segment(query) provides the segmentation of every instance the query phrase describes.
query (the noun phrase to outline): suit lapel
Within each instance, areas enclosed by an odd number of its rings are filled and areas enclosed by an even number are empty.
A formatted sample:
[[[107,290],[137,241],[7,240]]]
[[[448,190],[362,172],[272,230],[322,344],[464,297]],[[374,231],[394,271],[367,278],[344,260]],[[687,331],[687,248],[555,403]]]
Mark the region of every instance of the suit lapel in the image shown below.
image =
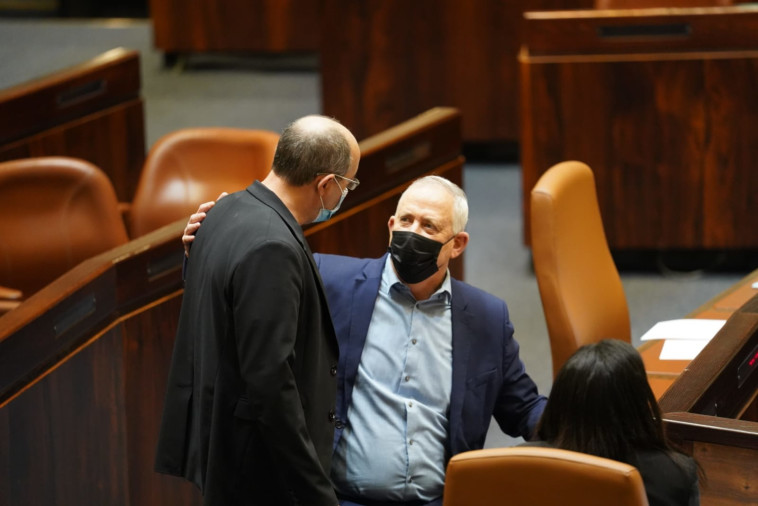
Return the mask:
[[[356,378],[358,368],[377,296],[386,259],[386,255],[378,259],[371,260],[353,280],[354,284],[353,296],[351,302],[351,321],[346,346],[339,351],[345,354],[343,366],[345,385],[345,406],[350,406],[352,391]]]
[[[453,442],[460,429],[464,396],[466,390],[467,368],[469,361],[471,342],[470,338],[472,325],[471,314],[467,311],[468,306],[463,285],[460,281],[451,278],[452,302],[452,334],[453,358],[452,369],[453,373],[450,410],[450,422],[449,429],[451,450],[455,453],[453,446]]]

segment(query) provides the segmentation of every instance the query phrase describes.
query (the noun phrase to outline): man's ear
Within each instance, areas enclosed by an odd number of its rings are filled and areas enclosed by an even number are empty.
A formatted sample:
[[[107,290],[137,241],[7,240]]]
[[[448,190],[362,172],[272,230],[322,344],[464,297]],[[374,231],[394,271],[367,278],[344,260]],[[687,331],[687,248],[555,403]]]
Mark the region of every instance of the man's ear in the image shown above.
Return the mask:
[[[389,235],[388,236],[388,244],[390,244],[391,243],[392,233],[395,221],[395,216],[393,215],[389,217],[388,224],[387,223]]]
[[[318,192],[320,196],[323,196],[326,191],[326,188],[329,183],[329,178],[335,177],[327,173],[326,175],[317,175],[316,178],[322,178],[317,181],[316,187]]]
[[[451,254],[451,258],[455,258],[461,255],[465,249],[469,241],[469,234],[464,231],[456,235],[453,241],[453,248]]]

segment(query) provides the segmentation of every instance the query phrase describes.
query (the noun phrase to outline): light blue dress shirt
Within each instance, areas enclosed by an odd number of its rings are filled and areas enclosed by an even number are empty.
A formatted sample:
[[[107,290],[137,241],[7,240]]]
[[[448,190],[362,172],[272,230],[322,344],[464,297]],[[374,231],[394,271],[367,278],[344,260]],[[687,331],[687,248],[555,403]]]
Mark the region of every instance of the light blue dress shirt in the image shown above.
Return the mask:
[[[408,288],[397,278],[388,256],[358,369],[346,426],[334,454],[332,466],[332,477],[338,491],[346,496],[388,501],[432,500],[443,495],[446,445],[448,440],[448,413],[452,384],[452,348],[451,287],[449,273],[438,291],[425,301],[417,302]]]

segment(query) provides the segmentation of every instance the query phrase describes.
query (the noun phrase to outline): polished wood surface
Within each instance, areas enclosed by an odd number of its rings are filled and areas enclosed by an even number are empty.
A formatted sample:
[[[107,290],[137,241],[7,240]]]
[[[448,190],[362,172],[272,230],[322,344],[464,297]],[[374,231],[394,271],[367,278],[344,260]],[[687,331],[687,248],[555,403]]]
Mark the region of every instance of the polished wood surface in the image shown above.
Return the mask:
[[[595,9],[632,9],[658,7],[700,7],[729,6],[738,3],[731,0],[595,0]]]
[[[82,158],[101,168],[110,177],[120,201],[130,201],[133,196],[145,154],[144,121],[143,102],[140,95],[139,53],[121,48],[112,50],[79,65],[0,91],[0,161],[29,157],[61,155]]]
[[[316,52],[319,45],[319,0],[226,0],[222,2],[207,0],[184,1],[180,0],[150,0],[150,14],[153,25],[155,47],[170,53],[187,53],[213,51],[239,51],[275,53],[282,52]]]
[[[324,113],[338,118],[360,138],[380,131],[435,105],[453,106],[463,111],[463,141],[487,143],[517,142],[518,138],[518,69],[516,57],[518,52],[522,13],[527,9],[591,7],[593,0],[555,1],[546,0],[534,1],[518,0],[493,2],[489,0],[418,0],[411,2],[399,0],[325,0],[323,4],[321,53],[322,105]]]
[[[656,249],[715,249],[758,248],[753,216],[758,215],[758,173],[752,169],[758,162],[758,156],[752,146],[758,143],[758,95],[754,92],[758,78],[758,7],[727,7],[723,8],[542,12],[526,13],[521,61],[521,140],[523,194],[526,198],[541,174],[554,164],[571,158],[587,163],[595,173],[599,201],[609,245],[613,250]],[[528,228],[528,206],[524,206],[525,232]]]
[[[693,454],[704,470],[706,479],[701,483],[701,502],[702,506],[751,504],[758,495],[758,468],[754,465],[758,455],[758,375],[754,375],[740,387],[737,383],[736,371],[741,361],[758,343],[758,290],[751,286],[758,281],[758,269],[731,287],[690,313],[687,318],[726,319],[727,323],[698,356],[692,361],[658,359],[664,341],[647,341],[640,347],[650,383],[659,401],[668,433]]]
[[[743,367],[746,360],[754,356],[758,347],[758,295],[755,295],[729,318],[724,326],[705,348],[684,370],[659,401],[669,435],[689,449],[704,471],[706,479],[701,485],[701,505],[724,505],[753,504],[758,496],[758,426],[758,374],[745,374]]]
[[[687,315],[686,318],[720,319],[726,320],[744,304],[754,296],[758,294],[758,290],[752,287],[753,283],[758,282],[758,270],[755,270],[733,286],[721,293]],[[645,363],[649,382],[657,398],[661,398],[671,385],[675,382],[680,375],[690,364],[690,360],[660,360],[659,356],[663,345],[663,340],[656,340],[643,342],[639,349]]]
[[[91,504],[155,506],[170,504],[200,505],[197,489],[182,480],[153,472],[153,460],[174,338],[182,296],[181,266],[182,260],[181,236],[186,220],[181,220],[83,263],[37,293],[14,310],[0,317],[0,504]],[[386,224],[402,188],[419,175],[435,173],[460,183],[462,178],[461,138],[453,134],[461,118],[455,110],[438,110],[360,145],[377,176],[386,177],[395,185],[374,195],[369,191],[351,196],[352,205],[327,222],[304,230],[312,250],[367,257],[381,255],[387,248]],[[432,147],[421,156],[408,156],[418,142]],[[392,173],[384,172],[387,168],[401,167]]]

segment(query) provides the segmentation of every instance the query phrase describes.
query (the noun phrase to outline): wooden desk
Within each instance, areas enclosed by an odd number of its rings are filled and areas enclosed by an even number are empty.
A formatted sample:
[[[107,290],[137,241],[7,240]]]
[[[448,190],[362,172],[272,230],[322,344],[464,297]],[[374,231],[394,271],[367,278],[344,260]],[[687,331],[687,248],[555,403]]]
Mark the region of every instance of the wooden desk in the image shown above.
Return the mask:
[[[728,319],[723,328],[693,361],[662,361],[658,359],[663,341],[645,343],[641,348],[651,385],[659,398],[667,433],[695,457],[704,470],[707,479],[700,484],[702,506],[756,504],[758,500],[758,392],[758,374],[739,376],[738,370],[747,356],[754,356],[758,348],[758,291],[750,286],[758,280],[758,269],[735,285],[691,313],[687,317]]]
[[[608,243],[612,250],[758,248],[754,217],[758,214],[758,171],[758,152],[751,147],[758,144],[758,94],[754,93],[758,79],[758,7],[713,8],[543,12],[526,12],[521,56],[521,144],[525,231],[529,232],[529,194],[540,175],[554,164],[566,160],[582,160],[593,169]]]
[[[144,115],[140,87],[139,53],[118,47],[79,65],[0,91],[0,161],[41,156],[70,156],[85,159],[102,169],[110,179],[120,201],[127,202],[132,200],[145,156]]]
[[[276,0],[226,0],[222,2],[211,0],[198,0],[190,2],[179,0],[150,0],[150,14],[153,25],[155,47],[166,52],[167,63],[172,63],[178,54],[221,51],[278,53],[287,52],[316,52],[319,47],[319,0],[299,0],[295,2]]]
[[[338,118],[360,138],[380,131],[435,105],[453,106],[461,110],[464,118],[463,135],[465,142],[486,143],[515,143],[518,139],[518,54],[523,12],[528,9],[590,8],[593,0],[512,0],[495,2],[490,0],[361,0],[325,0],[322,9],[321,71],[322,79],[322,105],[324,113]]]
[[[42,504],[130,506],[201,505],[197,489],[186,481],[153,472],[154,454],[182,295],[181,267],[183,219],[85,262],[32,296],[22,306],[0,317],[0,504]],[[364,181],[387,176],[387,169],[400,168],[391,175],[396,185],[373,194],[371,188],[350,196],[351,206],[326,222],[304,231],[313,251],[341,253],[365,257],[380,256],[388,244],[386,224],[401,191],[411,180],[426,173],[434,173],[460,183],[462,179],[463,159],[461,155],[460,114],[451,109],[436,111],[360,144],[370,163]],[[413,146],[428,146],[420,151]]]
[[[720,319],[727,319],[753,296],[758,295],[758,290],[752,288],[752,283],[758,282],[758,270],[755,270],[733,286],[713,298],[687,315],[686,318]],[[643,342],[639,349],[643,358],[651,387],[659,400],[688,366],[691,362],[687,360],[660,360],[659,357],[663,344],[662,340]]]

